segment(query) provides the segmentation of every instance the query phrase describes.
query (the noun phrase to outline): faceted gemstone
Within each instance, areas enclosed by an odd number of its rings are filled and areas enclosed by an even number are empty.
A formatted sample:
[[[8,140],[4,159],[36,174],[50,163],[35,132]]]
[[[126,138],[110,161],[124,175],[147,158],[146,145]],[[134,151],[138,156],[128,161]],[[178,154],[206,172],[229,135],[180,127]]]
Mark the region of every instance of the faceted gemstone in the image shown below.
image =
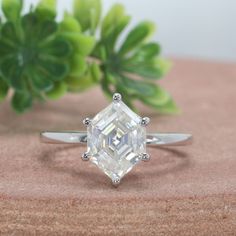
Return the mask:
[[[120,179],[132,169],[140,160],[140,154],[146,152],[146,129],[140,125],[141,118],[131,110],[121,101],[119,102],[114,102],[94,117],[91,124],[88,128],[88,151],[91,156],[90,160],[95,164],[107,175],[113,180],[118,178]]]

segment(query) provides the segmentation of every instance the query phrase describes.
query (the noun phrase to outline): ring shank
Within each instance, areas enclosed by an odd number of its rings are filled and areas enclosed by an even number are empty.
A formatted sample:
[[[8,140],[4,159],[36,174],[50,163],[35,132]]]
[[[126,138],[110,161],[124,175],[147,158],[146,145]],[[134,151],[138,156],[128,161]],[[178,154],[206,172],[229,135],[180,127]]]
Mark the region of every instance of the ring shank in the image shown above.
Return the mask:
[[[150,145],[163,146],[180,146],[187,145],[192,143],[192,135],[188,134],[174,133],[149,133],[151,134],[147,134],[146,144]],[[45,143],[58,144],[83,144],[87,143],[87,133],[78,131],[79,132],[49,132],[45,131],[40,134],[40,136],[41,142]]]

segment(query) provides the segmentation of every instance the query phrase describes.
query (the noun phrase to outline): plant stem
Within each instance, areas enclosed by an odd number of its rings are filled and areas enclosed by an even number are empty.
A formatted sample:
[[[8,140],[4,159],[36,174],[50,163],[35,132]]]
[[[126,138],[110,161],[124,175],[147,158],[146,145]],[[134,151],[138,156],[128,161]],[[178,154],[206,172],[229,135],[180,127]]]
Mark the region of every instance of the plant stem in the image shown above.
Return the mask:
[[[89,63],[96,63],[98,65],[102,65],[102,61],[98,58],[92,57],[90,56],[86,58],[86,61]]]

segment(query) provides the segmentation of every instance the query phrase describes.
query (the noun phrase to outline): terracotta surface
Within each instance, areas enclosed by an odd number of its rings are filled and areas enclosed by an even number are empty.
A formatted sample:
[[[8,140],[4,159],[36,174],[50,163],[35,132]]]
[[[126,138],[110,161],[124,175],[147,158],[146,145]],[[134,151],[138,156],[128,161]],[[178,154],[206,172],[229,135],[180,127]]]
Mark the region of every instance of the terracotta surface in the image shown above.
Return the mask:
[[[15,115],[11,110],[7,101],[0,105],[0,235],[236,235],[236,74],[236,65],[190,61],[176,61],[174,68],[163,84],[172,94],[183,111],[183,115],[175,116],[160,116],[148,108],[140,107],[141,113],[153,118],[148,130],[186,132],[193,133],[195,138],[193,146],[164,150],[149,148],[152,159],[149,163],[142,163],[123,179],[122,184],[115,190],[111,185],[109,179],[94,166],[81,161],[80,156],[86,147],[40,144],[38,140],[38,132],[45,129],[52,130],[59,129],[66,130],[83,129],[81,122],[85,116],[92,116],[108,104],[99,89],[95,89],[89,92],[79,95],[68,96],[59,101],[36,107],[33,111],[21,116]]]

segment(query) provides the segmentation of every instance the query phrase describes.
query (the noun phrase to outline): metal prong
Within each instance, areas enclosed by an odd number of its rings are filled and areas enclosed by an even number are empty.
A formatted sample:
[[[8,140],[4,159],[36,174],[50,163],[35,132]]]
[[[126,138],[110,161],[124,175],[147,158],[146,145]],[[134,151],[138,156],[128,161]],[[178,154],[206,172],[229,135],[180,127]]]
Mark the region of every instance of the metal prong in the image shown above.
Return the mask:
[[[145,127],[149,124],[150,120],[150,118],[149,117],[146,117],[142,118],[142,119],[140,123],[141,125]]]
[[[90,118],[86,118],[83,120],[83,124],[88,127],[91,123],[91,119]]]
[[[145,162],[148,162],[150,159],[150,155],[146,153],[142,153],[141,155],[140,153],[141,160]]]
[[[123,99],[122,98],[121,94],[117,93],[116,92],[113,96],[113,101],[115,102],[119,102]]]
[[[83,161],[89,161],[90,157],[89,153],[87,152],[86,152],[81,156],[83,157],[81,157]]]
[[[118,177],[114,177],[116,178],[112,179],[112,183],[114,187],[118,187],[118,186],[120,183],[121,179]]]

